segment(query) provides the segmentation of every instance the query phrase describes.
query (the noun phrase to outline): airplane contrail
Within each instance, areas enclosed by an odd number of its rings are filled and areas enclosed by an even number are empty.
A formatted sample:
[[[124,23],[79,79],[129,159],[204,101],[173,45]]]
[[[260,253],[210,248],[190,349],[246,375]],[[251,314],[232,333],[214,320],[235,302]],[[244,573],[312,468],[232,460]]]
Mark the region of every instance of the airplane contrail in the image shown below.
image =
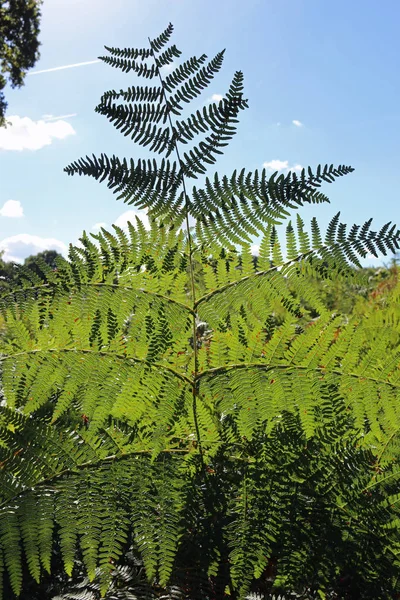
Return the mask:
[[[72,113],[64,115],[56,116],[45,115],[42,117],[45,122],[53,121],[58,120],[69,118],[71,118],[77,116],[77,113]]]
[[[31,76],[46,73],[51,72],[68,69],[84,66],[98,63],[102,62],[102,61],[98,59],[96,60],[89,61],[78,63],[62,66],[46,69],[30,72],[26,75]]]

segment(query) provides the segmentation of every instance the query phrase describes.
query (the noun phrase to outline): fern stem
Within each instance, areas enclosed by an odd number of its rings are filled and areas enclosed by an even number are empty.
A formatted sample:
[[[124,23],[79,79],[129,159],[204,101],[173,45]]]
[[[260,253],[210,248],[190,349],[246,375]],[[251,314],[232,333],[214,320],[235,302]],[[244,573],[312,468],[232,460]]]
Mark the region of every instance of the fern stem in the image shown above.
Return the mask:
[[[199,369],[198,351],[197,344],[197,329],[195,307],[196,309],[196,295],[195,284],[193,255],[194,249],[189,220],[189,199],[186,188],[185,175],[182,167],[182,163],[178,146],[176,138],[173,144],[182,175],[182,184],[185,201],[185,220],[189,251],[189,274],[191,287],[192,301],[193,350],[194,352],[194,380],[192,383],[192,406],[194,422],[198,441],[198,446],[202,468],[205,475],[205,469],[202,445],[200,435],[200,430],[197,417],[197,399],[198,393],[196,380]],[[151,39],[148,38],[161,86],[166,109],[167,116],[172,136],[174,132],[174,129],[165,88],[159,65],[157,60]]]

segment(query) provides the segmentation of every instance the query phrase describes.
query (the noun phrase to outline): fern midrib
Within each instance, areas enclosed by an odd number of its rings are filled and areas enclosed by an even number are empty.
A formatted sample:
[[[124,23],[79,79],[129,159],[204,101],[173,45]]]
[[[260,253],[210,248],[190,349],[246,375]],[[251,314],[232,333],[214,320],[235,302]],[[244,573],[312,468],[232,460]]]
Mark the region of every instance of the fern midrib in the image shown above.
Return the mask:
[[[278,369],[281,370],[295,371],[300,370],[310,372],[317,372],[323,374],[321,375],[330,374],[337,375],[341,377],[346,376],[358,379],[364,380],[391,387],[395,389],[400,389],[400,381],[398,384],[387,381],[387,379],[380,379],[352,372],[346,372],[343,370],[318,367],[311,367],[307,365],[277,364],[247,363],[234,363],[206,370],[198,374],[196,380],[198,381],[205,377],[227,372],[234,370],[247,369],[259,369],[269,371]]]
[[[66,468],[46,478],[42,479],[32,486],[27,487],[8,499],[4,502],[0,504],[0,510],[8,506],[16,500],[30,493],[36,489],[50,484],[65,476],[75,474],[82,470],[93,468],[96,469],[100,467],[104,464],[112,463],[118,461],[126,460],[135,456],[148,455],[152,454],[154,450],[136,450],[129,452],[110,455],[95,461],[87,461],[71,468]],[[167,448],[160,451],[160,454],[178,453],[179,454],[186,454],[190,451],[187,449],[171,448]]]
[[[354,372],[346,372],[345,370],[324,368],[320,367],[311,367],[307,365],[279,364],[247,363],[233,363],[209,369],[199,372],[193,374],[193,378],[188,377],[175,369],[159,362],[153,362],[108,351],[92,349],[63,348],[47,348],[26,350],[6,355],[0,355],[0,363],[21,356],[27,356],[32,354],[45,353],[74,353],[91,354],[110,357],[123,361],[133,362],[145,365],[151,369],[167,371],[174,375],[192,388],[203,379],[209,376],[226,373],[233,370],[252,369],[258,369],[267,371],[279,370],[317,372],[322,375],[329,374],[340,376],[346,376],[361,380],[369,381],[396,389],[400,389],[400,383],[391,382],[386,379],[380,379],[376,377],[368,376]]]
[[[390,443],[396,435],[398,435],[400,430],[400,426],[399,428],[394,429],[393,433],[389,436],[382,449],[376,460],[376,466],[379,466],[383,456],[385,453]]]
[[[26,350],[6,355],[0,355],[0,363],[15,358],[13,357],[25,356],[38,353],[50,353],[54,354],[59,353],[77,353],[107,356],[111,358],[145,365],[152,369],[160,370],[165,370],[171,373],[186,383],[192,386],[193,384],[193,380],[173,368],[161,363],[151,362],[147,360],[128,356],[123,354],[118,354],[109,351],[83,348],[71,348],[63,347],[61,348],[46,348]]]
[[[321,251],[326,250],[338,244],[333,244],[329,245],[325,244],[320,246],[312,248],[306,252],[301,253],[292,259],[286,261],[269,268],[270,269],[255,272],[236,280],[228,283],[214,290],[198,299],[193,306],[195,311],[201,303],[207,302],[210,299],[219,294],[246,281],[259,277],[261,277],[299,262],[311,256],[315,255]]]
[[[194,310],[196,310],[200,304],[206,302],[215,296],[226,291],[226,290],[236,286],[244,282],[255,278],[264,276],[295,263],[300,261],[307,257],[316,253],[319,249],[313,249],[305,253],[299,255],[295,258],[269,268],[270,269],[255,272],[234,281],[228,283],[218,288],[203,296],[196,301],[194,305]]]
[[[203,452],[200,433],[200,429],[197,416],[197,387],[196,378],[199,370],[199,366],[197,342],[197,335],[196,314],[195,310],[196,300],[195,277],[193,255],[193,242],[190,229],[189,216],[189,200],[186,188],[185,176],[178,146],[176,139],[174,139],[174,146],[181,173],[182,186],[185,200],[185,222],[188,241],[189,253],[189,272],[191,285],[192,301],[192,308],[191,312],[192,320],[193,349],[194,353],[194,378],[190,383],[192,391],[192,408],[199,452],[203,473],[205,477],[205,467],[203,457]],[[174,131],[167,95],[153,44],[149,36],[149,43],[163,92],[163,96],[166,107],[167,116],[172,136]]]
[[[99,287],[129,291],[135,291],[142,294],[156,297],[162,300],[178,306],[186,310],[191,314],[195,315],[193,308],[169,296],[166,296],[160,293],[148,290],[142,287],[128,286],[122,285],[118,283],[90,282],[81,282],[75,286],[77,290],[83,287]],[[25,287],[20,290],[10,292],[0,297],[0,303],[7,298],[12,296],[24,294],[26,292],[44,289],[51,290],[54,286],[53,284],[48,283],[27,287]],[[75,287],[71,286],[68,290],[69,296],[71,291]]]

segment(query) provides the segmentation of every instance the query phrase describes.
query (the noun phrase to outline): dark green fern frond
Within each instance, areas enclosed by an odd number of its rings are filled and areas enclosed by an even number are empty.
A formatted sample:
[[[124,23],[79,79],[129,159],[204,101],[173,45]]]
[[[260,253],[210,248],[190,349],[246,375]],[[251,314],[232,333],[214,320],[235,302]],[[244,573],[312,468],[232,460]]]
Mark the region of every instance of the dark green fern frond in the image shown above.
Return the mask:
[[[171,64],[175,58],[179,58],[181,54],[181,51],[177,49],[178,48],[174,45],[168,48],[161,53],[156,56],[156,64],[158,68]]]
[[[139,58],[143,60],[149,58],[151,55],[151,50],[146,48],[136,49],[138,48],[127,48],[123,49],[112,47],[105,46],[105,48],[108,52],[114,56],[125,59],[133,59],[135,60]]]
[[[289,215],[289,210],[301,206],[305,203],[314,203],[329,202],[328,198],[317,189],[323,180],[320,173],[328,172],[331,178],[343,176],[354,171],[351,167],[341,166],[336,168],[318,165],[315,175],[309,168],[308,177],[304,168],[300,176],[290,171],[287,176],[281,175],[276,179],[277,173],[269,177],[265,169],[260,172],[246,172],[243,168],[239,173],[235,170],[230,178],[223,176],[222,181],[216,173],[213,180],[206,178],[205,188],[193,188],[192,192],[191,213],[196,220],[196,233],[200,240],[211,240],[217,235],[228,244],[249,241],[261,231],[266,231],[265,225],[276,223]]]
[[[199,57],[192,57],[185,61],[166,76],[163,83],[163,87],[170,93],[176,88],[188,80],[188,78],[196,73],[207,60],[207,54],[203,54]],[[207,70],[208,77],[211,77],[212,70]]]
[[[104,93],[100,100],[99,107],[111,100],[122,99],[126,102],[141,102],[152,103],[160,100],[163,94],[163,88],[160,86],[132,86],[125,91],[121,90],[117,92],[113,90]],[[99,112],[98,106],[94,111]]]
[[[198,133],[202,130],[207,132],[211,129],[211,134],[205,137],[204,141],[200,142],[198,146],[193,147],[189,152],[184,154],[185,162],[180,164],[184,175],[197,178],[197,174],[205,174],[207,166],[216,162],[216,155],[223,154],[221,149],[227,146],[237,131],[238,115],[240,111],[247,107],[247,102],[242,98],[243,84],[243,76],[242,72],[236,72],[225,98],[218,103],[213,103],[203,109],[202,114],[199,110],[188,121],[176,124],[181,137],[186,130]]]
[[[207,65],[200,68],[193,77],[187,78],[182,77],[184,72],[186,76],[190,68],[193,70],[193,60],[196,67],[200,67],[201,62],[206,59],[205,55],[198,60],[193,58],[188,67],[184,65],[176,69],[177,73],[173,72],[167,77],[164,83],[164,88],[172,94],[168,98],[168,104],[171,111],[174,115],[181,115],[183,109],[180,103],[182,102],[189,103],[203,92],[211,82],[215,75],[221,69],[224,55],[224,51],[217,54]],[[172,84],[179,81],[180,78],[184,82],[172,93],[172,90],[178,86],[178,83]],[[178,122],[174,126],[179,130],[180,128]]]
[[[170,136],[169,129],[158,126],[161,121],[164,125],[168,117],[168,111],[166,106],[161,104],[156,105],[150,104],[121,105],[117,106],[110,101],[99,106],[96,110],[109,118],[110,122],[126,136],[130,136],[132,140],[144,146],[149,145],[149,150],[163,153],[170,142]]]
[[[149,214],[154,217],[168,215],[172,212],[176,215],[178,225],[183,219],[183,211],[182,206],[183,200],[180,196],[175,200],[181,184],[182,177],[175,162],[171,162],[163,159],[159,165],[155,160],[151,161],[140,160],[136,163],[131,159],[129,163],[125,158],[122,162],[114,156],[110,158],[104,154],[99,157],[87,157],[71,164],[65,171],[70,175],[76,174],[89,175],[100,181],[106,180],[109,188],[128,204],[132,204],[139,208],[145,208],[150,207]]]
[[[139,76],[151,79],[157,76],[157,67],[154,65],[149,66],[144,63],[140,63],[136,62],[132,59],[120,58],[113,56],[101,56],[100,59],[107,64],[112,67],[121,69],[123,72],[127,73],[133,71]]]
[[[187,216],[195,218],[197,235],[200,241],[209,241],[217,236],[225,243],[238,243],[249,240],[266,225],[277,222],[288,214],[288,210],[309,202],[318,203],[328,200],[318,189],[322,182],[329,182],[352,171],[351,167],[318,166],[315,173],[310,169],[278,177],[274,174],[268,178],[266,171],[250,173],[242,171],[220,181],[217,174],[213,180],[206,179],[204,188],[194,188],[190,199],[183,190],[184,178],[196,178],[205,174],[208,166],[214,164],[236,133],[239,113],[248,106],[243,96],[243,74],[236,71],[228,91],[221,101],[207,105],[184,118],[180,118],[184,105],[195,99],[210,83],[223,64],[224,51],[219,53],[205,65],[206,56],[194,57],[177,66],[164,80],[160,68],[179,56],[180,52],[173,46],[166,47],[173,30],[171,25],[157,39],[151,40],[149,54],[142,49],[122,50],[110,48],[112,56],[105,59],[108,63],[125,71],[132,70],[146,77],[159,76],[162,85],[151,87],[131,87],[125,92],[112,90],[103,95],[96,111],[106,116],[115,127],[135,142],[165,157],[159,165],[149,161],[130,162],[105,155],[76,161],[64,169],[69,175],[86,174],[106,183],[121,199],[140,208],[146,207],[150,215],[178,228]],[[173,153],[177,154],[177,162],[170,163],[167,159]],[[191,146],[182,154],[181,145]],[[197,136],[205,137],[197,143]]]
[[[168,42],[173,32],[173,27],[172,23],[169,23],[168,27],[157,37],[152,40],[151,42],[152,50],[156,53],[160,53],[162,49]]]
[[[178,189],[183,183],[184,175],[194,177],[205,172],[206,164],[213,164],[218,156],[227,145],[236,131],[237,118],[239,111],[248,106],[242,96],[244,78],[240,72],[236,73],[225,98],[218,103],[213,103],[188,119],[173,123],[171,115],[181,115],[182,109],[181,102],[187,103],[196,98],[209,84],[221,67],[224,52],[219,52],[207,65],[205,55],[187,60],[166,77],[164,82],[160,71],[161,67],[171,62],[181,54],[174,45],[164,49],[172,33],[172,24],[158,38],[150,41],[150,50],[108,48],[112,56],[102,58],[105,62],[126,72],[133,70],[137,75],[149,78],[159,75],[162,86],[141,88],[133,87],[118,93],[112,90],[103,95],[96,111],[104,115],[126,136],[130,136],[133,141],[167,157],[173,152],[178,152],[178,165],[163,161],[160,167],[155,166],[139,167],[140,172],[135,175],[133,166],[128,170],[126,162],[104,156],[82,159],[73,163],[65,169],[68,174],[88,174],[100,180],[108,180],[109,187],[114,189],[124,201],[146,205],[152,216],[161,216],[167,221],[175,214],[174,224],[178,227],[187,213],[187,201],[182,189],[178,194]],[[205,139],[187,151],[180,160],[178,151],[178,143],[192,141],[200,133],[206,134]],[[176,172],[176,182],[170,186],[169,172]],[[115,104],[117,99],[122,99],[125,104]]]

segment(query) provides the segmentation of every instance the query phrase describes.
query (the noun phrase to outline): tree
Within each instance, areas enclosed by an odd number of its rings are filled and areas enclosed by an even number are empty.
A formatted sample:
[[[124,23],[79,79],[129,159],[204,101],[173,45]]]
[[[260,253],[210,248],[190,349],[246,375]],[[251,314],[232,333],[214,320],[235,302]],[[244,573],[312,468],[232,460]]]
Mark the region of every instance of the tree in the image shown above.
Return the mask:
[[[41,265],[46,265],[53,269],[57,269],[57,261],[62,255],[55,250],[45,250],[34,255],[31,255],[24,260],[24,266],[29,268],[35,272],[36,274],[40,275],[41,271]]]
[[[287,220],[289,209],[328,200],[318,187],[352,171],[348,166],[327,166],[283,176],[240,170],[225,178],[216,174],[189,192],[188,181],[202,176],[235,134],[239,113],[247,107],[239,71],[224,98],[184,118],[183,105],[198,97],[221,67],[223,52],[208,62],[205,56],[188,59],[162,79],[160,68],[179,57],[170,26],[145,48],[108,49],[107,64],[161,83],[105,93],[96,110],[136,142],[163,156],[162,160],[129,160],[105,156],[80,159],[65,169],[70,174],[87,174],[106,183],[126,202],[147,210],[152,225],[148,232],[140,220],[130,225],[128,234],[118,227],[81,240],[81,246],[70,248],[69,260],[58,259],[56,271],[41,263],[39,275],[26,268],[24,287],[0,304],[7,330],[1,349],[3,399],[0,405],[0,541],[8,596],[20,593],[24,568],[37,581],[50,570],[54,549],[59,547],[66,575],[73,577],[81,560],[95,596],[108,591],[119,560],[130,549],[135,566],[148,580],[132,592],[137,598],[244,599],[251,591],[266,599],[275,594],[306,598],[388,598],[399,591],[399,433],[399,320],[398,285],[388,291],[394,300],[377,311],[372,303],[361,316],[332,314],[309,278],[361,280],[359,258],[400,248],[400,231],[389,224],[374,232],[369,221],[349,229],[334,216],[324,236],[315,218],[307,230],[299,214],[294,224]],[[263,236],[257,265],[251,255],[251,238]],[[271,318],[278,300],[286,310],[282,323]],[[276,223],[286,219],[282,232]]]
[[[4,252],[0,252],[0,289],[3,293],[8,290],[11,282],[14,278],[14,262],[5,262],[2,257]]]
[[[48,266],[53,269],[57,269],[57,259],[62,256],[55,250],[46,250],[35,255],[31,255],[25,259],[22,267],[18,264],[12,261],[5,262],[2,257],[2,252],[0,255],[0,290],[4,293],[17,288],[21,285],[24,271],[28,268],[39,276],[42,272],[41,269],[41,265]]]
[[[8,81],[12,87],[22,87],[27,70],[33,67],[39,58],[39,43],[38,38],[40,31],[39,27],[41,14],[40,10],[41,0],[0,0],[0,122],[0,127],[5,124],[5,115],[7,104],[3,91]]]

